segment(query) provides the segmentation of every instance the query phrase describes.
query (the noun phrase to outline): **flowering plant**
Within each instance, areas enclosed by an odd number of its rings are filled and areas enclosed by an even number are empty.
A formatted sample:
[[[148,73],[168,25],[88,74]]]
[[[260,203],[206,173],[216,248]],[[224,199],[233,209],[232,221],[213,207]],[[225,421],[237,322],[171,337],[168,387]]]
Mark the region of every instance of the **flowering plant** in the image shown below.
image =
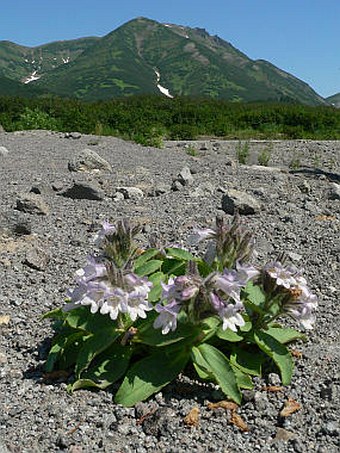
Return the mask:
[[[190,367],[196,371],[199,378],[216,383],[229,398],[240,404],[242,389],[252,389],[252,376],[261,376],[264,367],[270,359],[280,372],[283,385],[289,384],[293,371],[293,360],[286,344],[297,339],[304,339],[304,335],[295,329],[278,324],[278,318],[288,316],[298,321],[305,329],[310,329],[315,321],[316,297],[309,289],[301,271],[280,259],[257,268],[250,264],[254,251],[253,236],[243,228],[237,215],[231,225],[225,225],[222,219],[216,219],[216,229],[197,230],[190,238],[192,245],[208,240],[204,257],[196,256],[183,249],[175,247],[138,249],[134,239],[139,230],[126,220],[111,224],[106,222],[94,239],[99,251],[87,260],[87,264],[76,272],[76,287],[69,293],[66,305],[43,316],[55,319],[54,328],[56,333],[46,363],[46,371],[59,370],[70,370],[73,375],[69,390],[92,387],[103,389],[121,383],[115,395],[115,402],[129,406],[146,399],[176,378],[179,374]]]

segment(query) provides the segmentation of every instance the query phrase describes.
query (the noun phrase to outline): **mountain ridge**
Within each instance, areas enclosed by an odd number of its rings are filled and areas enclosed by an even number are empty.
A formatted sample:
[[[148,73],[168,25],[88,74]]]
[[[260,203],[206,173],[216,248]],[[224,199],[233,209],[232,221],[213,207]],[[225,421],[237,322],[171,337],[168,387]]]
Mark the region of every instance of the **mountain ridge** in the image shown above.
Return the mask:
[[[60,96],[73,97],[90,101],[142,94],[201,97],[224,99],[236,102],[245,102],[254,101],[293,102],[312,105],[327,104],[309,85],[265,60],[253,60],[230,43],[217,36],[212,36],[204,28],[193,28],[180,25],[159,22],[142,17],[131,20],[102,37],[90,37],[49,43],[34,47],[27,47],[4,41],[0,41],[0,76],[29,85],[40,91]]]

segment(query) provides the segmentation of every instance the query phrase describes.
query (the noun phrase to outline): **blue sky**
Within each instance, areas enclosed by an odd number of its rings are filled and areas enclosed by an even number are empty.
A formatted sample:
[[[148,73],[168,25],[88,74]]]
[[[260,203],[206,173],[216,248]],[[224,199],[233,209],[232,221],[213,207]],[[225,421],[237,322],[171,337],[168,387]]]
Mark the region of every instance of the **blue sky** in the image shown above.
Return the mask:
[[[340,0],[157,0],[13,0],[4,0],[1,5],[0,22],[0,40],[7,40],[23,45],[34,46],[57,40],[72,39],[87,36],[103,36],[134,17],[142,16],[159,21],[204,28],[211,34],[216,34],[230,43],[253,59],[265,59],[305,81],[324,97],[340,92]]]

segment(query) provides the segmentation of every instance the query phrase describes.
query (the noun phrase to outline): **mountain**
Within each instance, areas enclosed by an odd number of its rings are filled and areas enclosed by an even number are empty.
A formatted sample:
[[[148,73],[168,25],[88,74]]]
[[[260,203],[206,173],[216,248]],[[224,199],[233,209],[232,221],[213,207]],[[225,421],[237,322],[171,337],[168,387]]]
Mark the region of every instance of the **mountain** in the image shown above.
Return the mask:
[[[340,93],[335,94],[327,98],[326,99],[327,102],[338,108],[340,108]]]
[[[32,48],[20,46],[6,41],[0,42],[0,75],[38,88],[42,91],[62,96],[75,97],[86,100],[95,100],[139,94],[154,94],[170,96],[188,96],[217,98],[235,101],[284,101],[315,105],[325,104],[325,100],[304,82],[264,60],[252,60],[229,43],[216,36],[212,36],[204,29],[187,27],[171,24],[162,24],[146,18],[137,18],[125,24],[100,39],[92,37],[69,41],[56,42]]]

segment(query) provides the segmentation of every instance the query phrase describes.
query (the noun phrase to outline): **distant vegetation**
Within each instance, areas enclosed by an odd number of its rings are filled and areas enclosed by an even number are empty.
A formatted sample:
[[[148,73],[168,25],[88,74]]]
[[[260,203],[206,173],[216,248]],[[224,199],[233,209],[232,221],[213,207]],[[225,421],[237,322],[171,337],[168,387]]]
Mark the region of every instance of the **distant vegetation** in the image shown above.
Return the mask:
[[[87,134],[119,136],[146,145],[161,146],[164,139],[192,140],[202,137],[214,137],[232,139],[340,139],[340,110],[330,107],[316,107],[288,104],[251,103],[247,104],[232,103],[220,100],[202,100],[187,98],[168,99],[157,96],[140,96],[91,103],[75,100],[50,97],[33,99],[8,97],[0,97],[0,124],[8,131],[31,129],[46,129],[60,131],[77,131]]]

